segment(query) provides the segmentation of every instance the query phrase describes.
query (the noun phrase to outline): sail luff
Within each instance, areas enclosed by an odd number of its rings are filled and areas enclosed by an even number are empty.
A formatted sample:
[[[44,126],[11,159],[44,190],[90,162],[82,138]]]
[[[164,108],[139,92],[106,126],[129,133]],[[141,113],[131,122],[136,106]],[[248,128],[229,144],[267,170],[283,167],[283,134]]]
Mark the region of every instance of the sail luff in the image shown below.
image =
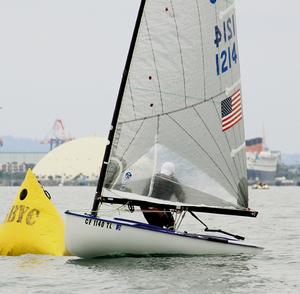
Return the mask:
[[[121,106],[124,93],[128,77],[131,62],[135,46],[142,17],[146,1],[147,0],[141,0],[141,2],[138,13],[135,25],[131,42],[126,62],[119,91],[112,120],[111,127],[108,138],[108,144],[106,147],[105,153],[103,158],[101,170],[97,186],[96,194],[94,200],[92,209],[92,213],[96,214],[95,213],[98,209],[100,201],[99,196],[101,193],[103,188],[105,177],[110,156],[117,123]]]

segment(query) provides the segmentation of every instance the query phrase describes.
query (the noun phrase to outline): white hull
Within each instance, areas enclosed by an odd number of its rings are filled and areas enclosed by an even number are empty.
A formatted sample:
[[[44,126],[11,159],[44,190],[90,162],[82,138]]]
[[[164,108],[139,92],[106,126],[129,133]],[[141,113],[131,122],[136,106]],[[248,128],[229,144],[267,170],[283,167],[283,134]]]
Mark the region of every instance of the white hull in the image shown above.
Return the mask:
[[[214,237],[207,235],[198,235],[172,231],[129,220],[96,218],[91,216],[78,214],[66,211],[66,226],[65,241],[67,249],[72,254],[84,258],[89,258],[113,255],[150,255],[154,254],[171,255],[228,255],[247,254],[252,255],[258,253],[262,248],[244,244],[232,238]]]
[[[270,173],[276,173],[277,169],[278,160],[278,156],[274,155],[270,152],[263,151],[258,155],[254,153],[247,152],[247,169],[253,171],[265,172]]]

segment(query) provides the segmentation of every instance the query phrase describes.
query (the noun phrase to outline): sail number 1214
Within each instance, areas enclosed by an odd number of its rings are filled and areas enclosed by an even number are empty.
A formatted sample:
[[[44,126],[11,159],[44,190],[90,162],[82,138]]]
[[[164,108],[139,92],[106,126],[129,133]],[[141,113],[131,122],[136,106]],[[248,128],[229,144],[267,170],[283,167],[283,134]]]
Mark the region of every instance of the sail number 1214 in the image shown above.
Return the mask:
[[[220,54],[218,52],[216,55],[216,69],[218,77],[221,74],[225,73],[232,68],[233,63],[236,64],[238,59],[237,55],[236,46],[234,42],[231,48],[231,46],[230,46],[227,48],[223,50],[222,50]]]
[[[221,43],[225,45],[225,49],[224,49],[216,54],[216,71],[218,76],[221,74],[225,73],[232,68],[233,64],[236,64],[238,59],[236,43],[231,41],[236,36],[235,21],[234,14],[220,25],[215,25],[215,38],[214,43],[217,49],[219,48]]]

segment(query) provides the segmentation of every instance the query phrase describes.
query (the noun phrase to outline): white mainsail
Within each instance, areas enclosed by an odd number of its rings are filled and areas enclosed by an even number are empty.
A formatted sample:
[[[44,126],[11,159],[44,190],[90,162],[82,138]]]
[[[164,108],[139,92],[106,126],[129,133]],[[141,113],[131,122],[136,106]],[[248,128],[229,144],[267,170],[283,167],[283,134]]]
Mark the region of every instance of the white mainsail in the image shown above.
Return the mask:
[[[248,208],[248,192],[246,176],[246,166],[240,76],[240,72],[234,4],[232,0],[147,0],[143,9],[134,48],[112,144],[105,180],[106,185],[118,198],[126,192],[126,197],[130,199],[146,199],[145,186],[165,161],[172,161],[176,168],[176,178],[185,192],[187,205],[202,205],[243,209]],[[112,180],[111,170],[116,163],[122,166],[119,174]],[[151,202],[162,202],[151,197]]]

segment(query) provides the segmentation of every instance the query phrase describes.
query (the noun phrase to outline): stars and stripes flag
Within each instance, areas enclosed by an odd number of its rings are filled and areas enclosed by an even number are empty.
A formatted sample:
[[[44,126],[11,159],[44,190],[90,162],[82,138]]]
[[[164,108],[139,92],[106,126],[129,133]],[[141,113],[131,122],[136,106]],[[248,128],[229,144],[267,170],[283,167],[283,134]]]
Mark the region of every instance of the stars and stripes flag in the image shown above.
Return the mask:
[[[232,96],[225,99],[225,100],[221,101],[222,124],[222,131],[224,132],[228,130],[238,123],[242,118],[242,108],[241,97],[241,93],[240,88],[239,90],[235,92]]]

